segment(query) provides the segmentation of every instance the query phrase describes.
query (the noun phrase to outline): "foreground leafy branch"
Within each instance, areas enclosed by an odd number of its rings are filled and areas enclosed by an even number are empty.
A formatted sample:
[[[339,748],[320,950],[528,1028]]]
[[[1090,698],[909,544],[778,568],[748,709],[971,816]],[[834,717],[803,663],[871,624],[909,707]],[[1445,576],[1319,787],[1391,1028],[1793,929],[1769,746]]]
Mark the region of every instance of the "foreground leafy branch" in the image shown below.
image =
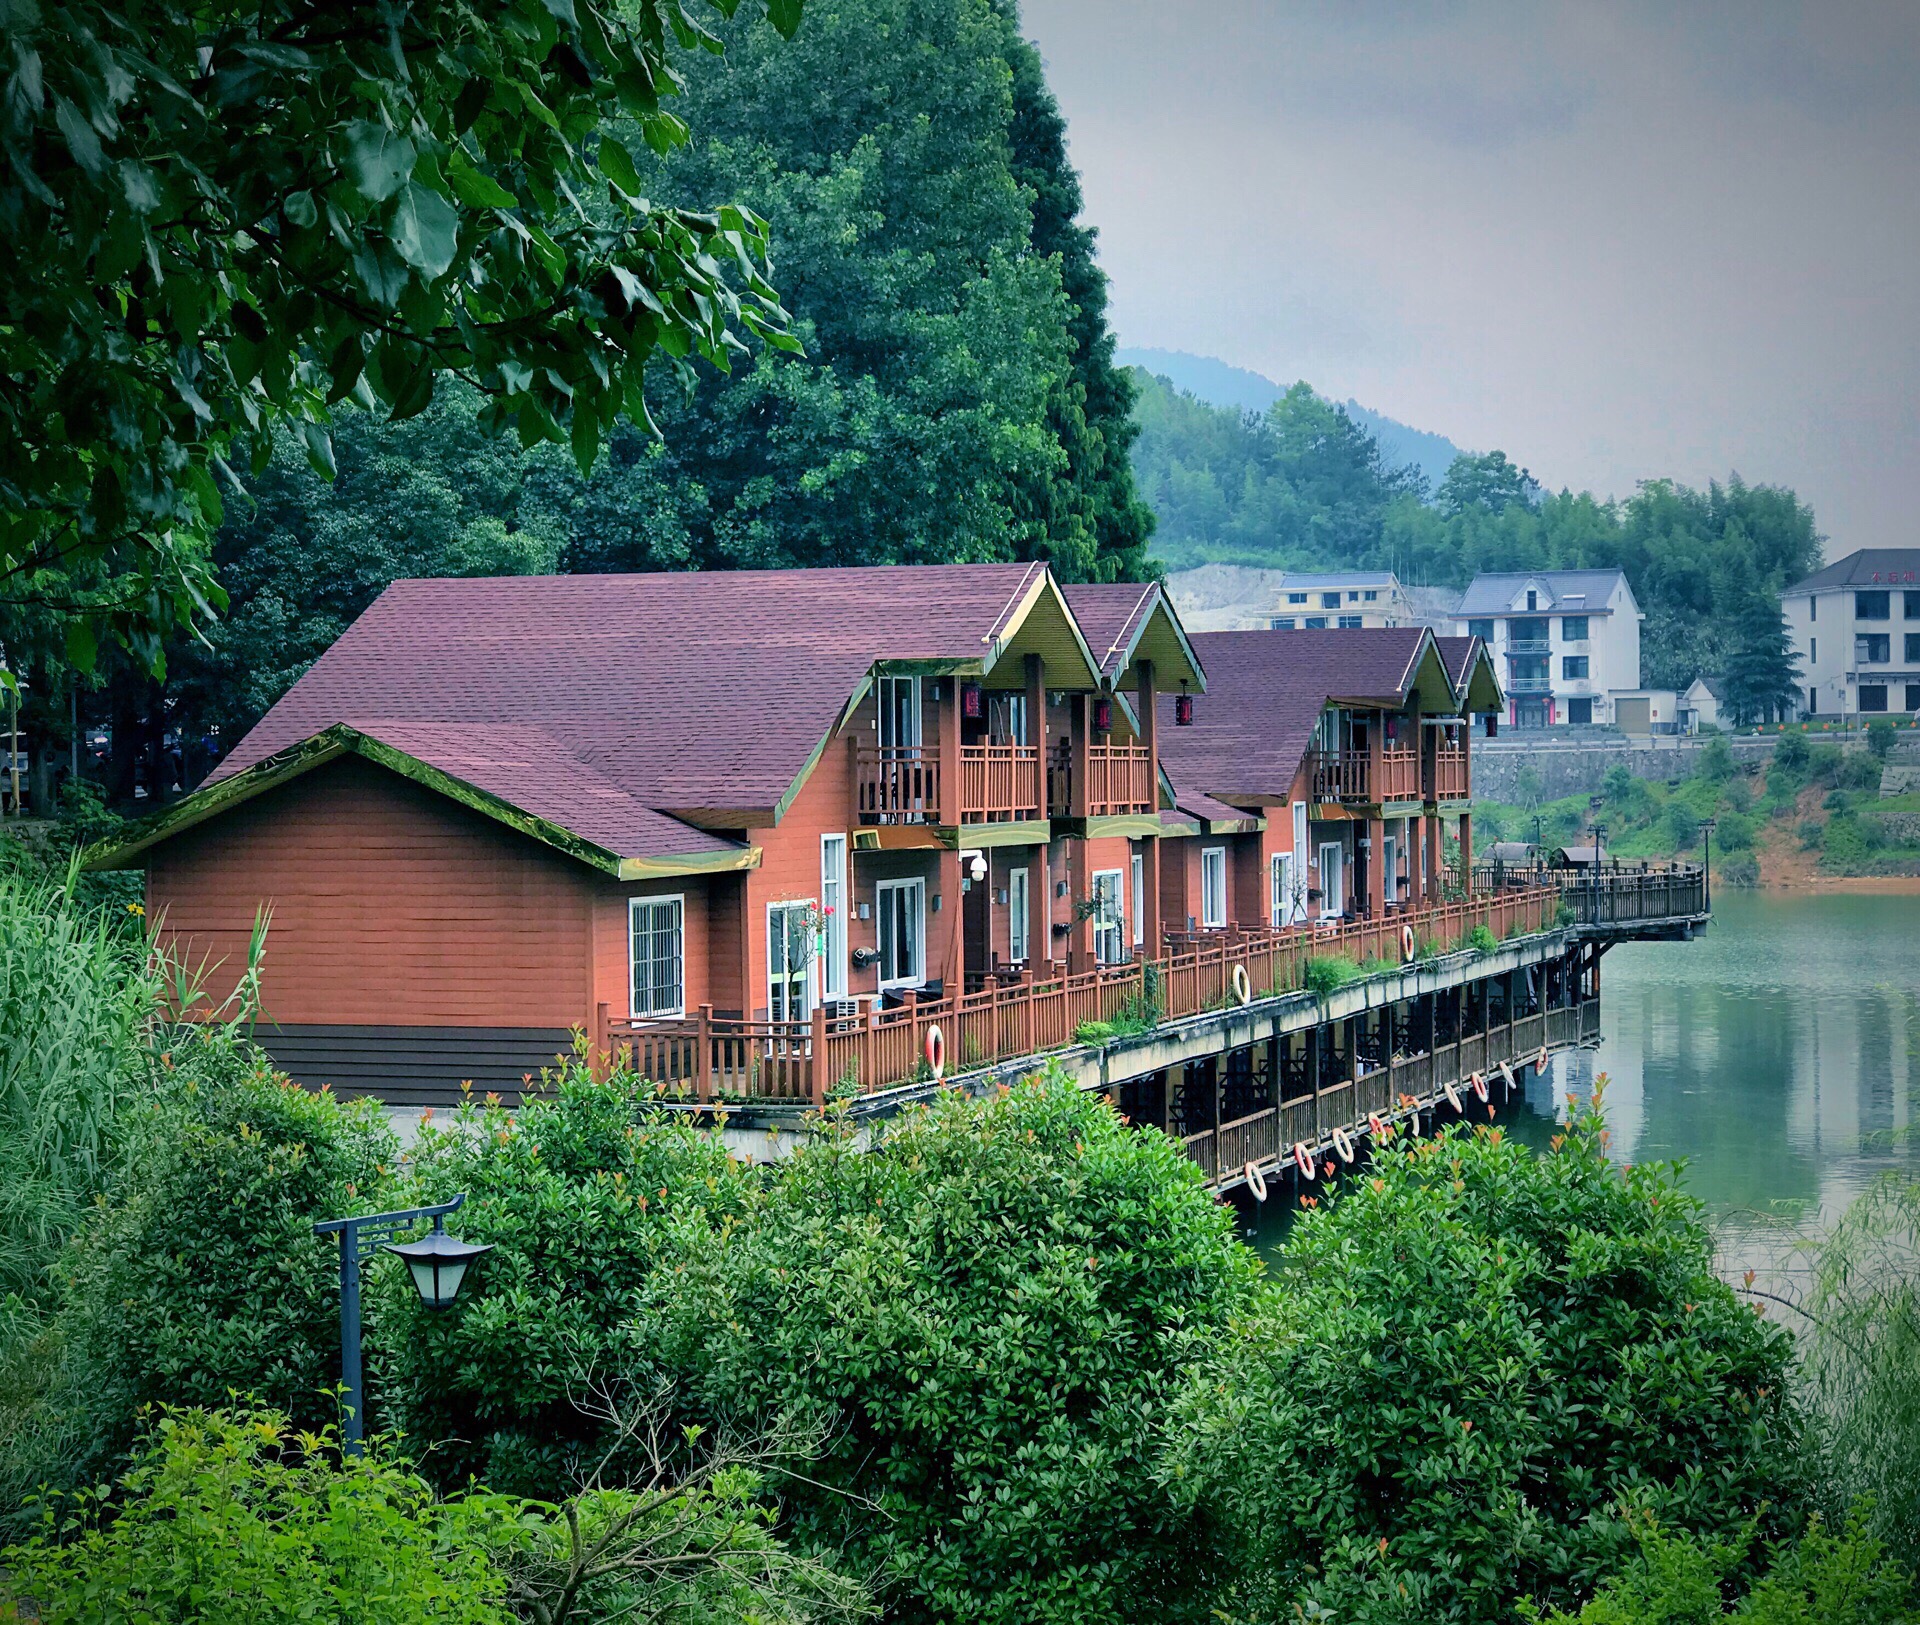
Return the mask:
[[[440,373],[460,374],[486,394],[485,425],[570,446],[586,469],[617,416],[645,419],[644,369],[657,352],[682,369],[697,355],[725,370],[744,330],[781,349],[798,347],[769,281],[767,223],[731,205],[709,213],[661,206],[644,197],[625,129],[657,153],[684,143],[689,129],[664,103],[680,88],[670,51],[722,48],[695,12],[733,16],[741,1],[599,0],[408,0],[346,8],[293,0],[134,0],[122,6],[13,0],[0,9],[0,226],[19,253],[0,295],[0,601],[70,614],[69,656],[89,666],[103,630],[157,669],[166,631],[195,624],[224,602],[206,546],[240,470],[264,470],[276,423],[294,427],[316,469],[331,474],[330,413],[348,399],[404,419],[427,406]],[[803,0],[763,0],[774,27],[791,34]]]

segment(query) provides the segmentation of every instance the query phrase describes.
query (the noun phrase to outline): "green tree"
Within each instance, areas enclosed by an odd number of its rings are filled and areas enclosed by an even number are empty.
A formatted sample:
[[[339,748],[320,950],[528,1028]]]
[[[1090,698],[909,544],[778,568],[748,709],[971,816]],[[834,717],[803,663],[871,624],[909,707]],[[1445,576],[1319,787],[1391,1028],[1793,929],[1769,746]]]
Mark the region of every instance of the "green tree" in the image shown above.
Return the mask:
[[[870,1152],[836,1133],[779,1165],[738,1229],[716,1233],[708,1258],[670,1281],[651,1334],[677,1350],[711,1405],[801,1409],[825,1421],[828,1451],[786,1501],[795,1542],[882,1576],[889,1618],[904,1621],[1201,1621],[1222,1578],[1208,1529],[1171,1505],[1154,1472],[1155,1440],[1179,1374],[1248,1301],[1257,1264],[1233,1237],[1230,1219],[1167,1137],[1128,1129],[1106,1104],[1056,1077],[1032,1080],[982,1103],[950,1097],[894,1126]]]
[[[1538,503],[1541,493],[1539,484],[1526,469],[1511,462],[1504,452],[1496,451],[1484,455],[1462,454],[1453,461],[1435,496],[1435,505],[1443,516],[1452,517],[1474,508],[1497,516],[1516,504],[1530,508]]]
[[[1507,1618],[1518,1597],[1571,1602],[1624,1562],[1632,1544],[1622,1509],[1639,1504],[1673,1527],[1723,1539],[1757,1520],[1772,1533],[1790,1533],[1802,1491],[1799,1428],[1787,1387],[1793,1345],[1714,1276],[1711,1234],[1672,1167],[1613,1167],[1597,1119],[1585,1117],[1543,1156],[1489,1128],[1385,1145],[1370,1173],[1295,1229],[1264,1322],[1247,1326],[1215,1364],[1197,1366],[1162,1471],[1174,1496],[1194,1503],[1232,1543],[1217,1559],[1248,1578],[1241,1613],[1269,1619],[1318,1605],[1332,1617],[1462,1623]]]
[[[1756,585],[1748,591],[1730,627],[1730,648],[1720,672],[1733,720],[1741,724],[1787,719],[1799,704],[1799,658],[1793,647],[1777,594]]]
[[[643,371],[654,353],[728,366],[736,325],[775,347],[793,344],[765,276],[766,224],[731,204],[709,215],[645,202],[634,155],[683,145],[689,127],[663,103],[681,83],[672,50],[720,44],[677,0],[640,0],[631,7],[515,0],[482,28],[459,0],[420,0],[348,18],[291,0],[252,5],[77,1],[57,7],[11,6],[0,23],[6,62],[0,109],[0,221],[21,252],[0,293],[0,575],[9,595],[67,615],[71,656],[86,666],[103,628],[157,670],[168,629],[198,623],[225,600],[206,553],[228,487],[266,466],[277,424],[296,430],[316,468],[332,469],[331,408],[349,397],[403,419],[427,406],[439,374],[460,373],[485,393],[487,427],[516,430],[523,444],[569,441],[583,469],[621,414],[643,415]],[[802,0],[768,0],[773,23],[791,34]],[[739,0],[709,0],[714,13],[731,15]]]

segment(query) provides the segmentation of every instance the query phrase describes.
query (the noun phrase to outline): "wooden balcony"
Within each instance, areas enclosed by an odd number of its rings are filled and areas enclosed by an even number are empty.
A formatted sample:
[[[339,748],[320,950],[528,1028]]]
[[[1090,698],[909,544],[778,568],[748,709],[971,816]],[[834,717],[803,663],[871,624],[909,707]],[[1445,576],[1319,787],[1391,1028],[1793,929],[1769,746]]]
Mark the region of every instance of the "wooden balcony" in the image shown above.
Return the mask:
[[[938,747],[924,745],[891,747],[861,746],[855,752],[855,814],[861,824],[963,824],[1037,819],[1043,816],[1039,753],[1036,747],[1015,745],[970,745],[961,747],[956,802],[950,808],[942,798],[955,788],[944,779]]]
[[[1156,803],[1152,751],[1144,744],[1088,745],[1087,750],[1087,781],[1084,814],[1089,817],[1153,813]]]
[[[961,823],[996,822],[1037,819],[1042,816],[1040,756],[1036,746],[987,744],[961,746],[960,817]]]
[[[855,753],[855,796],[857,821],[864,824],[930,824],[940,822],[941,790],[939,755],[937,748],[924,746],[860,746]]]
[[[1313,801],[1368,804],[1372,801],[1372,756],[1366,751],[1343,751],[1339,752],[1314,752],[1312,762],[1312,797]]]
[[[1429,752],[1429,770],[1425,796],[1427,801],[1462,800],[1470,798],[1470,758],[1468,748],[1462,746],[1438,746]]]
[[[1384,749],[1381,753],[1378,762],[1375,799],[1382,802],[1419,801],[1422,797],[1418,752],[1413,747]]]

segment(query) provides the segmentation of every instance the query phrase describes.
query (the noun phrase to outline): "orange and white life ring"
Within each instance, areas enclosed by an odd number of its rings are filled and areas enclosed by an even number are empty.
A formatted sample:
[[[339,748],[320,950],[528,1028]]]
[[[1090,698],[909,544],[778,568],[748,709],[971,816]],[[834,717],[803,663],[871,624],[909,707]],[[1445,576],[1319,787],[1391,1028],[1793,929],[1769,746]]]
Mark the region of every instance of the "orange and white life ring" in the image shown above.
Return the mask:
[[[1483,1104],[1488,1102],[1490,1098],[1490,1091],[1486,1080],[1482,1074],[1474,1072],[1469,1080],[1473,1093]]]
[[[938,1081],[943,1077],[945,1068],[945,1042],[941,1027],[932,1024],[927,1030],[924,1043],[925,1058],[934,1080]]]
[[[1377,1112],[1368,1113],[1368,1124],[1370,1132],[1375,1140],[1384,1138],[1387,1131],[1387,1126],[1385,1122]]]
[[[1417,954],[1417,940],[1411,924],[1405,924],[1402,929],[1401,938],[1401,943],[1403,955],[1403,962],[1409,963],[1413,962]]]
[[[1296,1142],[1292,1151],[1292,1157],[1301,1176],[1310,1183],[1317,1177],[1312,1156],[1303,1142]]]
[[[1252,995],[1249,975],[1244,964],[1236,964],[1231,971],[1231,985],[1234,996],[1238,1003],[1244,1007],[1250,1004]]]
[[[1444,1085],[1444,1093],[1451,1107],[1457,1112],[1462,1110],[1462,1103],[1454,1082],[1450,1081]]]
[[[1343,1127],[1336,1127],[1331,1133],[1331,1144],[1343,1164],[1350,1164],[1354,1161],[1355,1151],[1351,1137]]]
[[[1514,1085],[1514,1076],[1510,1064],[1504,1060],[1499,1065],[1498,1069],[1502,1078],[1504,1086],[1510,1091]]]
[[[1245,1166],[1244,1172],[1245,1180],[1249,1190],[1257,1202],[1264,1203],[1268,1198],[1268,1190],[1263,1174],[1255,1162],[1249,1161]]]
[[[1549,1052],[1544,1044],[1538,1050],[1533,1063],[1536,1073],[1544,1074],[1550,1062]]]

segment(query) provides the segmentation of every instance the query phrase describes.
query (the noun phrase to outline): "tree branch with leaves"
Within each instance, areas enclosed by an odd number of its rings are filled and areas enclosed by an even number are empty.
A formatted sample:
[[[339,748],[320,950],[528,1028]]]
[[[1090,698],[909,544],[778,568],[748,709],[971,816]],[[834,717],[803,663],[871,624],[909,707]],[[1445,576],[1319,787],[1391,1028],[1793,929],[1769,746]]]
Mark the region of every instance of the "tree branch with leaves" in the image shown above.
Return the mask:
[[[486,428],[568,445],[584,470],[620,415],[646,422],[643,373],[657,355],[684,372],[698,356],[725,371],[749,334],[778,349],[798,348],[770,276],[767,222],[730,204],[706,212],[663,206],[644,196],[626,130],[657,154],[685,143],[690,131],[666,104],[681,87],[672,52],[722,49],[698,14],[732,17],[741,1],[405,0],[343,8],[293,0],[133,0],[120,6],[11,0],[0,9],[0,223],[19,256],[0,290],[0,585],[12,603],[59,603],[69,614],[68,657],[87,668],[107,636],[158,672],[165,637],[225,607],[207,545],[226,498],[266,466],[276,425],[298,432],[317,471],[332,472],[331,415],[346,401],[402,419],[426,408],[441,374],[460,375],[483,392]],[[797,28],[803,0],[761,0],[782,35]]]

